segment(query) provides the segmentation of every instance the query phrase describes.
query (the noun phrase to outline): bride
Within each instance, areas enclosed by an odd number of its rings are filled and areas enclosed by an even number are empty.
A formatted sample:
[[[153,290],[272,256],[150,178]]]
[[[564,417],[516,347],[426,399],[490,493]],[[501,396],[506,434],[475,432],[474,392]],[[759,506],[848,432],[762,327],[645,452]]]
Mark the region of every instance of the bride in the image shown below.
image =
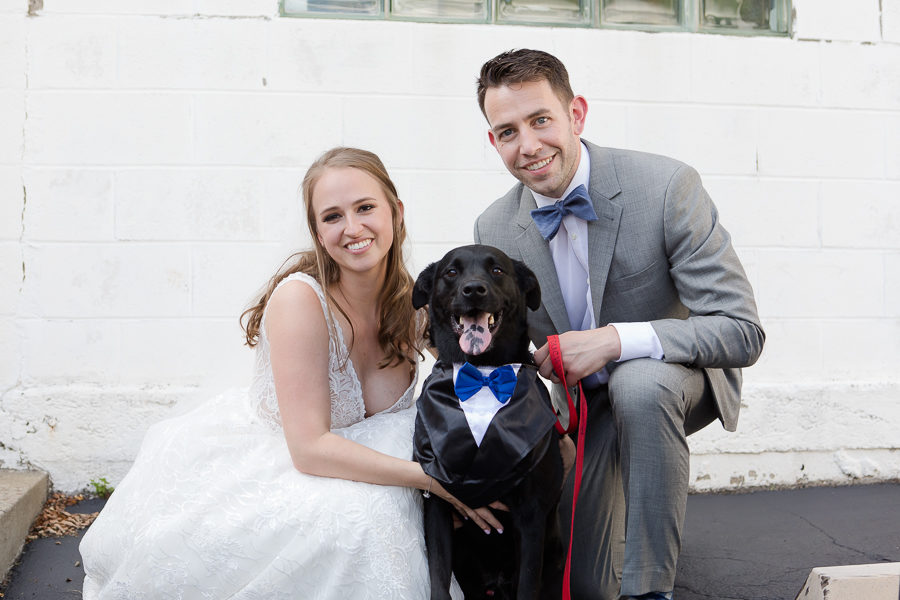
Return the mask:
[[[292,265],[276,274],[257,303],[242,316],[248,345],[257,347],[256,373],[249,394],[224,394],[181,416],[150,427],[134,464],[80,544],[85,572],[84,599],[196,598],[201,599],[413,599],[429,597],[419,489],[441,496],[487,531],[501,526],[486,509],[475,511],[461,504],[411,460],[417,356],[422,326],[409,300],[413,281],[404,266],[401,247],[406,235],[402,205],[380,159],[368,151],[338,147],[322,155],[309,169],[301,187],[315,250],[300,253]]]

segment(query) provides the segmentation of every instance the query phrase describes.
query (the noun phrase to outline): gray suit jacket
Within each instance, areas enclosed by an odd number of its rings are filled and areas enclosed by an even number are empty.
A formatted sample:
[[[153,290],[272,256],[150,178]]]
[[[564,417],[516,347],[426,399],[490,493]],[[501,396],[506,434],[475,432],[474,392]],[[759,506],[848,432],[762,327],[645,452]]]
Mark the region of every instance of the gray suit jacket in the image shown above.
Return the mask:
[[[594,313],[598,327],[613,322],[650,321],[659,338],[667,361],[705,369],[723,425],[728,431],[736,428],[740,404],[741,368],[755,363],[761,352],[765,337],[758,316],[752,290],[725,229],[719,223],[717,210],[702,185],[698,173],[687,165],[670,158],[638,152],[598,147],[586,142],[592,163],[588,190],[599,219],[588,223],[591,289]],[[540,235],[529,213],[537,207],[531,191],[520,183],[481,214],[475,222],[474,241],[494,246],[524,262],[535,272],[541,286],[542,306],[529,314],[529,336],[539,348],[549,335],[566,332],[570,326],[548,244]]]

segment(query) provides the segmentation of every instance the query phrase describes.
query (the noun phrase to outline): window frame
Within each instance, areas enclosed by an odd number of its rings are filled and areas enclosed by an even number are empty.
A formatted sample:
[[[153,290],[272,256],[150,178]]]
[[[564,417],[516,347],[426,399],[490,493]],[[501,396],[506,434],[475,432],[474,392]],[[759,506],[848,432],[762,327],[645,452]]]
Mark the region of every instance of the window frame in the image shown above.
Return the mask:
[[[586,1],[588,15],[584,22],[579,23],[556,21],[513,20],[500,18],[496,4],[504,0],[484,0],[486,7],[484,18],[469,19],[454,17],[427,17],[393,14],[390,9],[391,0],[377,0],[378,14],[339,12],[287,11],[284,4],[291,0],[279,0],[279,13],[281,17],[291,18],[369,20],[455,24],[473,24],[554,27],[564,27],[592,29],[627,30],[650,32],[678,32],[725,35],[744,37],[790,37],[793,25],[792,0],[776,0],[775,10],[784,23],[785,31],[773,31],[769,29],[742,29],[735,27],[710,26],[703,23],[702,12],[703,0],[677,0],[679,25],[657,25],[637,23],[612,23],[601,21],[604,0],[590,0]]]

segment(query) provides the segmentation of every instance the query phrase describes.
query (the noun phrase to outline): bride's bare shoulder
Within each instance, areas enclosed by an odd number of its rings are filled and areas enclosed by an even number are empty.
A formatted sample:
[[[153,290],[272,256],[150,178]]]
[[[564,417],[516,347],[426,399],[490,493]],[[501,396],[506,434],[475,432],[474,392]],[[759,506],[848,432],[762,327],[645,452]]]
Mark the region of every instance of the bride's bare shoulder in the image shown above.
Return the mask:
[[[270,339],[275,335],[287,333],[316,336],[327,335],[327,331],[322,304],[318,293],[311,284],[301,279],[292,279],[281,284],[273,293],[268,302],[266,310],[266,331]]]

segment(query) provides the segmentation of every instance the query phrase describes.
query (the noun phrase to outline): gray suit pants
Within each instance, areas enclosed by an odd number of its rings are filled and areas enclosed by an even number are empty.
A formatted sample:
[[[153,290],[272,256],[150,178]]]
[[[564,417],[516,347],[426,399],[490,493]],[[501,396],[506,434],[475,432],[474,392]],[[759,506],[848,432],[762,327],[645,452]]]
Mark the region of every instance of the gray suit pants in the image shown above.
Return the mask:
[[[702,370],[652,359],[637,359],[615,365],[608,385],[588,392],[588,409],[583,480],[576,512],[571,579],[573,600],[614,600],[621,595],[637,595],[654,591],[665,592],[673,589],[689,484],[689,452],[686,436],[704,427],[718,417],[710,387]],[[574,469],[566,482],[559,510],[565,541],[568,546]]]

